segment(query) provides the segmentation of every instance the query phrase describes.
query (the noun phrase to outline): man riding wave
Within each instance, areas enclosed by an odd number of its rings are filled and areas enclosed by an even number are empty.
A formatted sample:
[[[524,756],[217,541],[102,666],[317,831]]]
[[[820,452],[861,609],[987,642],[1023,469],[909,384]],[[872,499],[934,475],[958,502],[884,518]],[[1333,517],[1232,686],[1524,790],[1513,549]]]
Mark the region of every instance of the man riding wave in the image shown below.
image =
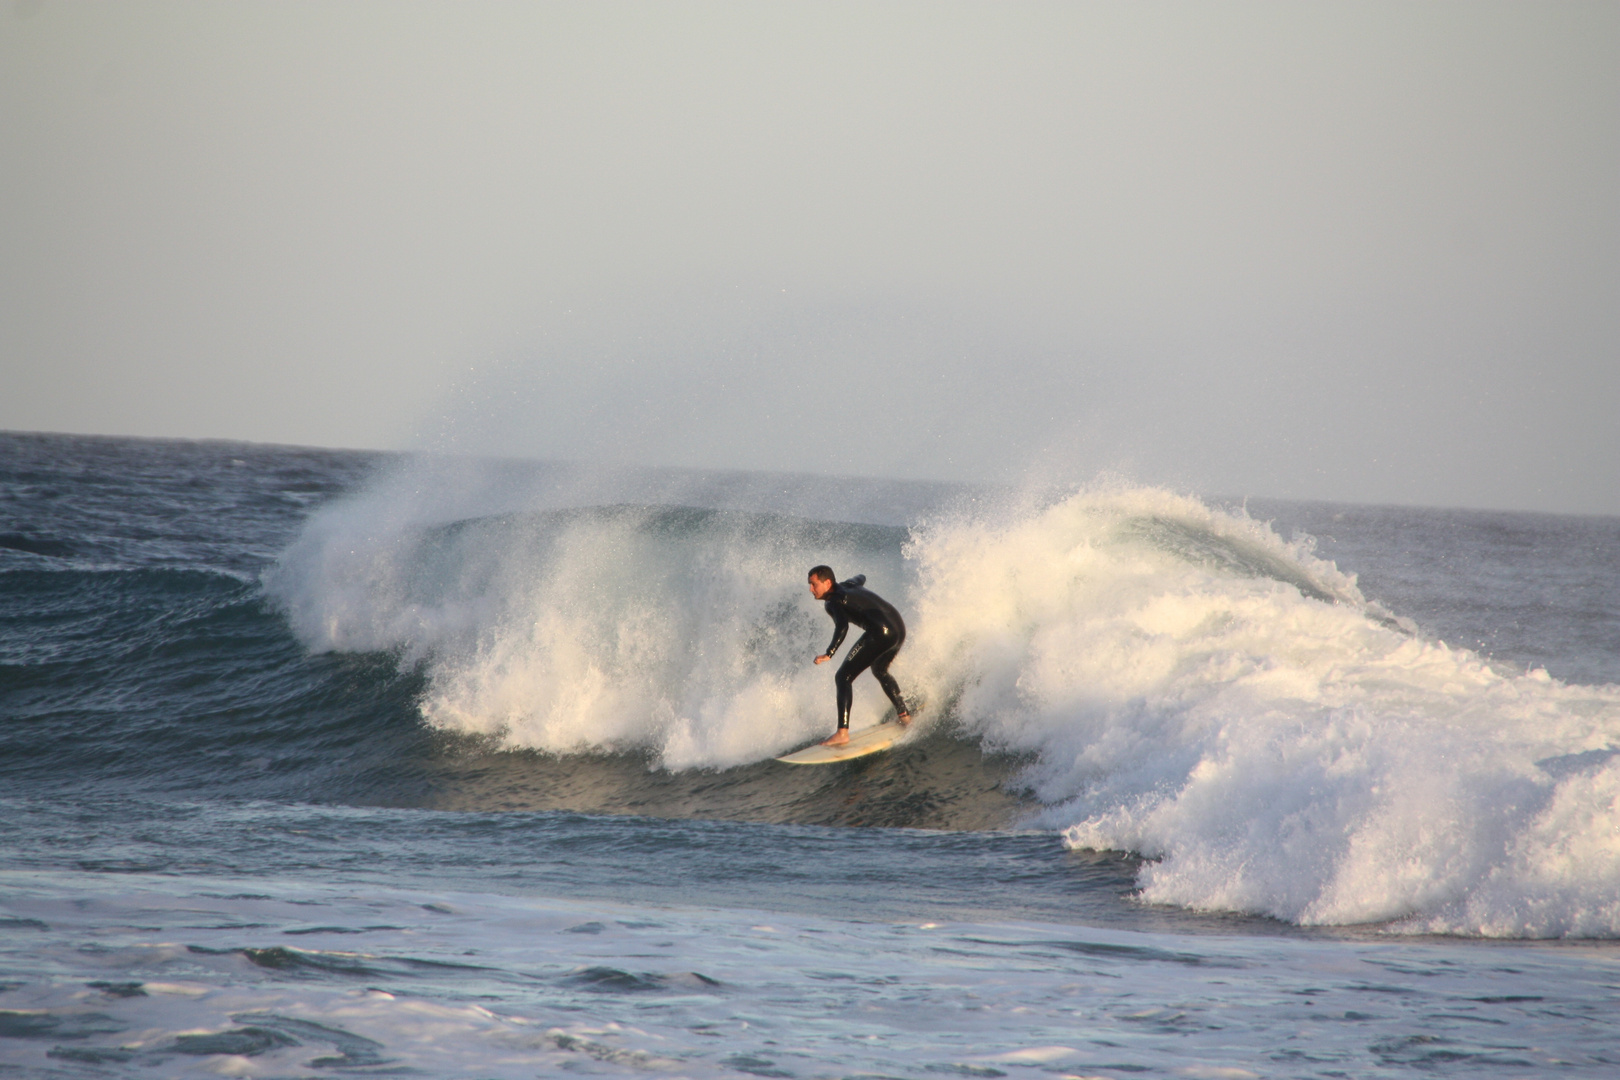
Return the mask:
[[[889,668],[905,639],[905,625],[894,606],[864,586],[865,576],[860,574],[840,584],[829,566],[819,565],[809,570],[808,581],[812,597],[822,601],[835,626],[833,638],[825,653],[814,658],[817,665],[832,659],[845,638],[849,624],[853,622],[864,631],[850,650],[835,676],[837,689],[838,731],[822,745],[836,746],[850,742],[848,730],[853,698],[853,681],[868,666],[895,708],[898,723],[908,725],[912,719]]]

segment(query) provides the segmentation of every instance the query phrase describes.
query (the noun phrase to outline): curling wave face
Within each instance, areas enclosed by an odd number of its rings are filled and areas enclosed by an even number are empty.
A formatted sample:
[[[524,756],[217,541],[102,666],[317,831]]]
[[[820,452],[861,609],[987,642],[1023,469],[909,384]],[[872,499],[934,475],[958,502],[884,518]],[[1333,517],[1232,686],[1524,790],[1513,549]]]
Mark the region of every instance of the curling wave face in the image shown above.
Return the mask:
[[[829,522],[807,514],[669,506],[666,502],[539,508],[458,497],[451,508],[398,481],[319,511],[264,581],[304,645],[318,651],[391,651],[426,675],[420,711],[433,727],[554,754],[639,751],[666,770],[720,769],[757,762],[830,729],[831,682],[809,663],[831,628],[801,584],[813,562],[862,573],[907,614],[910,636],[895,672],[937,728],[1029,762],[1020,777],[1043,807],[1028,824],[1060,831],[1070,847],[1134,851],[1149,858],[1139,877],[1145,900],[1199,909],[1260,913],[1304,924],[1391,922],[1415,931],[1524,936],[1620,935],[1620,688],[1562,685],[1541,670],[1514,671],[1430,639],[1360,594],[1355,579],[1259,522],[1159,490],[1105,486],[1036,504],[910,514],[910,527]],[[854,726],[878,721],[886,704],[873,686],[862,686]]]

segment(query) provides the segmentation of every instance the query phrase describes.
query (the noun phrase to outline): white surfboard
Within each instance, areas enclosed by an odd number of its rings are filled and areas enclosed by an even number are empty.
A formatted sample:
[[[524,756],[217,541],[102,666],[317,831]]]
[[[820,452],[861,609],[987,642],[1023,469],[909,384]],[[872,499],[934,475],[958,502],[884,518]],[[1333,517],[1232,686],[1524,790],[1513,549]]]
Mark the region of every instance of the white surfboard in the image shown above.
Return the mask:
[[[904,727],[896,722],[884,722],[875,726],[851,732],[850,742],[842,745],[831,746],[819,744],[776,758],[781,762],[798,765],[818,765],[850,760],[889,749],[909,733],[909,727]]]

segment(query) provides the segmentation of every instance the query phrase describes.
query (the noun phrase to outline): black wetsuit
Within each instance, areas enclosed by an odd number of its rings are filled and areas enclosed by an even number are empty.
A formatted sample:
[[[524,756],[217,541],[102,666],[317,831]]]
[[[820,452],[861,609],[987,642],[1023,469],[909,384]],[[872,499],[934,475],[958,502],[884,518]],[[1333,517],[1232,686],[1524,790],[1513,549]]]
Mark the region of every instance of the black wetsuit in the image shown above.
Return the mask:
[[[834,619],[835,631],[826,653],[830,659],[841,645],[851,621],[865,631],[852,647],[836,674],[839,730],[848,729],[853,697],[852,684],[857,676],[869,667],[899,715],[910,715],[896,682],[888,670],[905,639],[905,626],[898,611],[891,604],[864,587],[865,575],[859,575],[836,585],[823,599],[826,611]]]

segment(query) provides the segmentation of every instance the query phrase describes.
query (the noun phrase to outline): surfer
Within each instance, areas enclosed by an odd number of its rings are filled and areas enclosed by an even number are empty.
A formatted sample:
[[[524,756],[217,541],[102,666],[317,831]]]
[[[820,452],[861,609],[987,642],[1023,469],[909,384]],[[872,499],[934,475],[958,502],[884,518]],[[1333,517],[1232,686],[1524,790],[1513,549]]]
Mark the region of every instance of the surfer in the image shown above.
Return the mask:
[[[813,661],[818,665],[832,659],[845,637],[849,624],[853,622],[864,630],[836,673],[838,731],[822,745],[841,745],[849,742],[849,726],[853,695],[852,685],[857,676],[869,667],[895,708],[897,721],[902,725],[910,724],[911,717],[889,668],[905,639],[904,623],[895,607],[864,586],[865,576],[861,574],[839,584],[830,566],[818,565],[810,570],[808,576],[809,589],[814,598],[822,601],[835,626],[833,638],[827,650]]]

